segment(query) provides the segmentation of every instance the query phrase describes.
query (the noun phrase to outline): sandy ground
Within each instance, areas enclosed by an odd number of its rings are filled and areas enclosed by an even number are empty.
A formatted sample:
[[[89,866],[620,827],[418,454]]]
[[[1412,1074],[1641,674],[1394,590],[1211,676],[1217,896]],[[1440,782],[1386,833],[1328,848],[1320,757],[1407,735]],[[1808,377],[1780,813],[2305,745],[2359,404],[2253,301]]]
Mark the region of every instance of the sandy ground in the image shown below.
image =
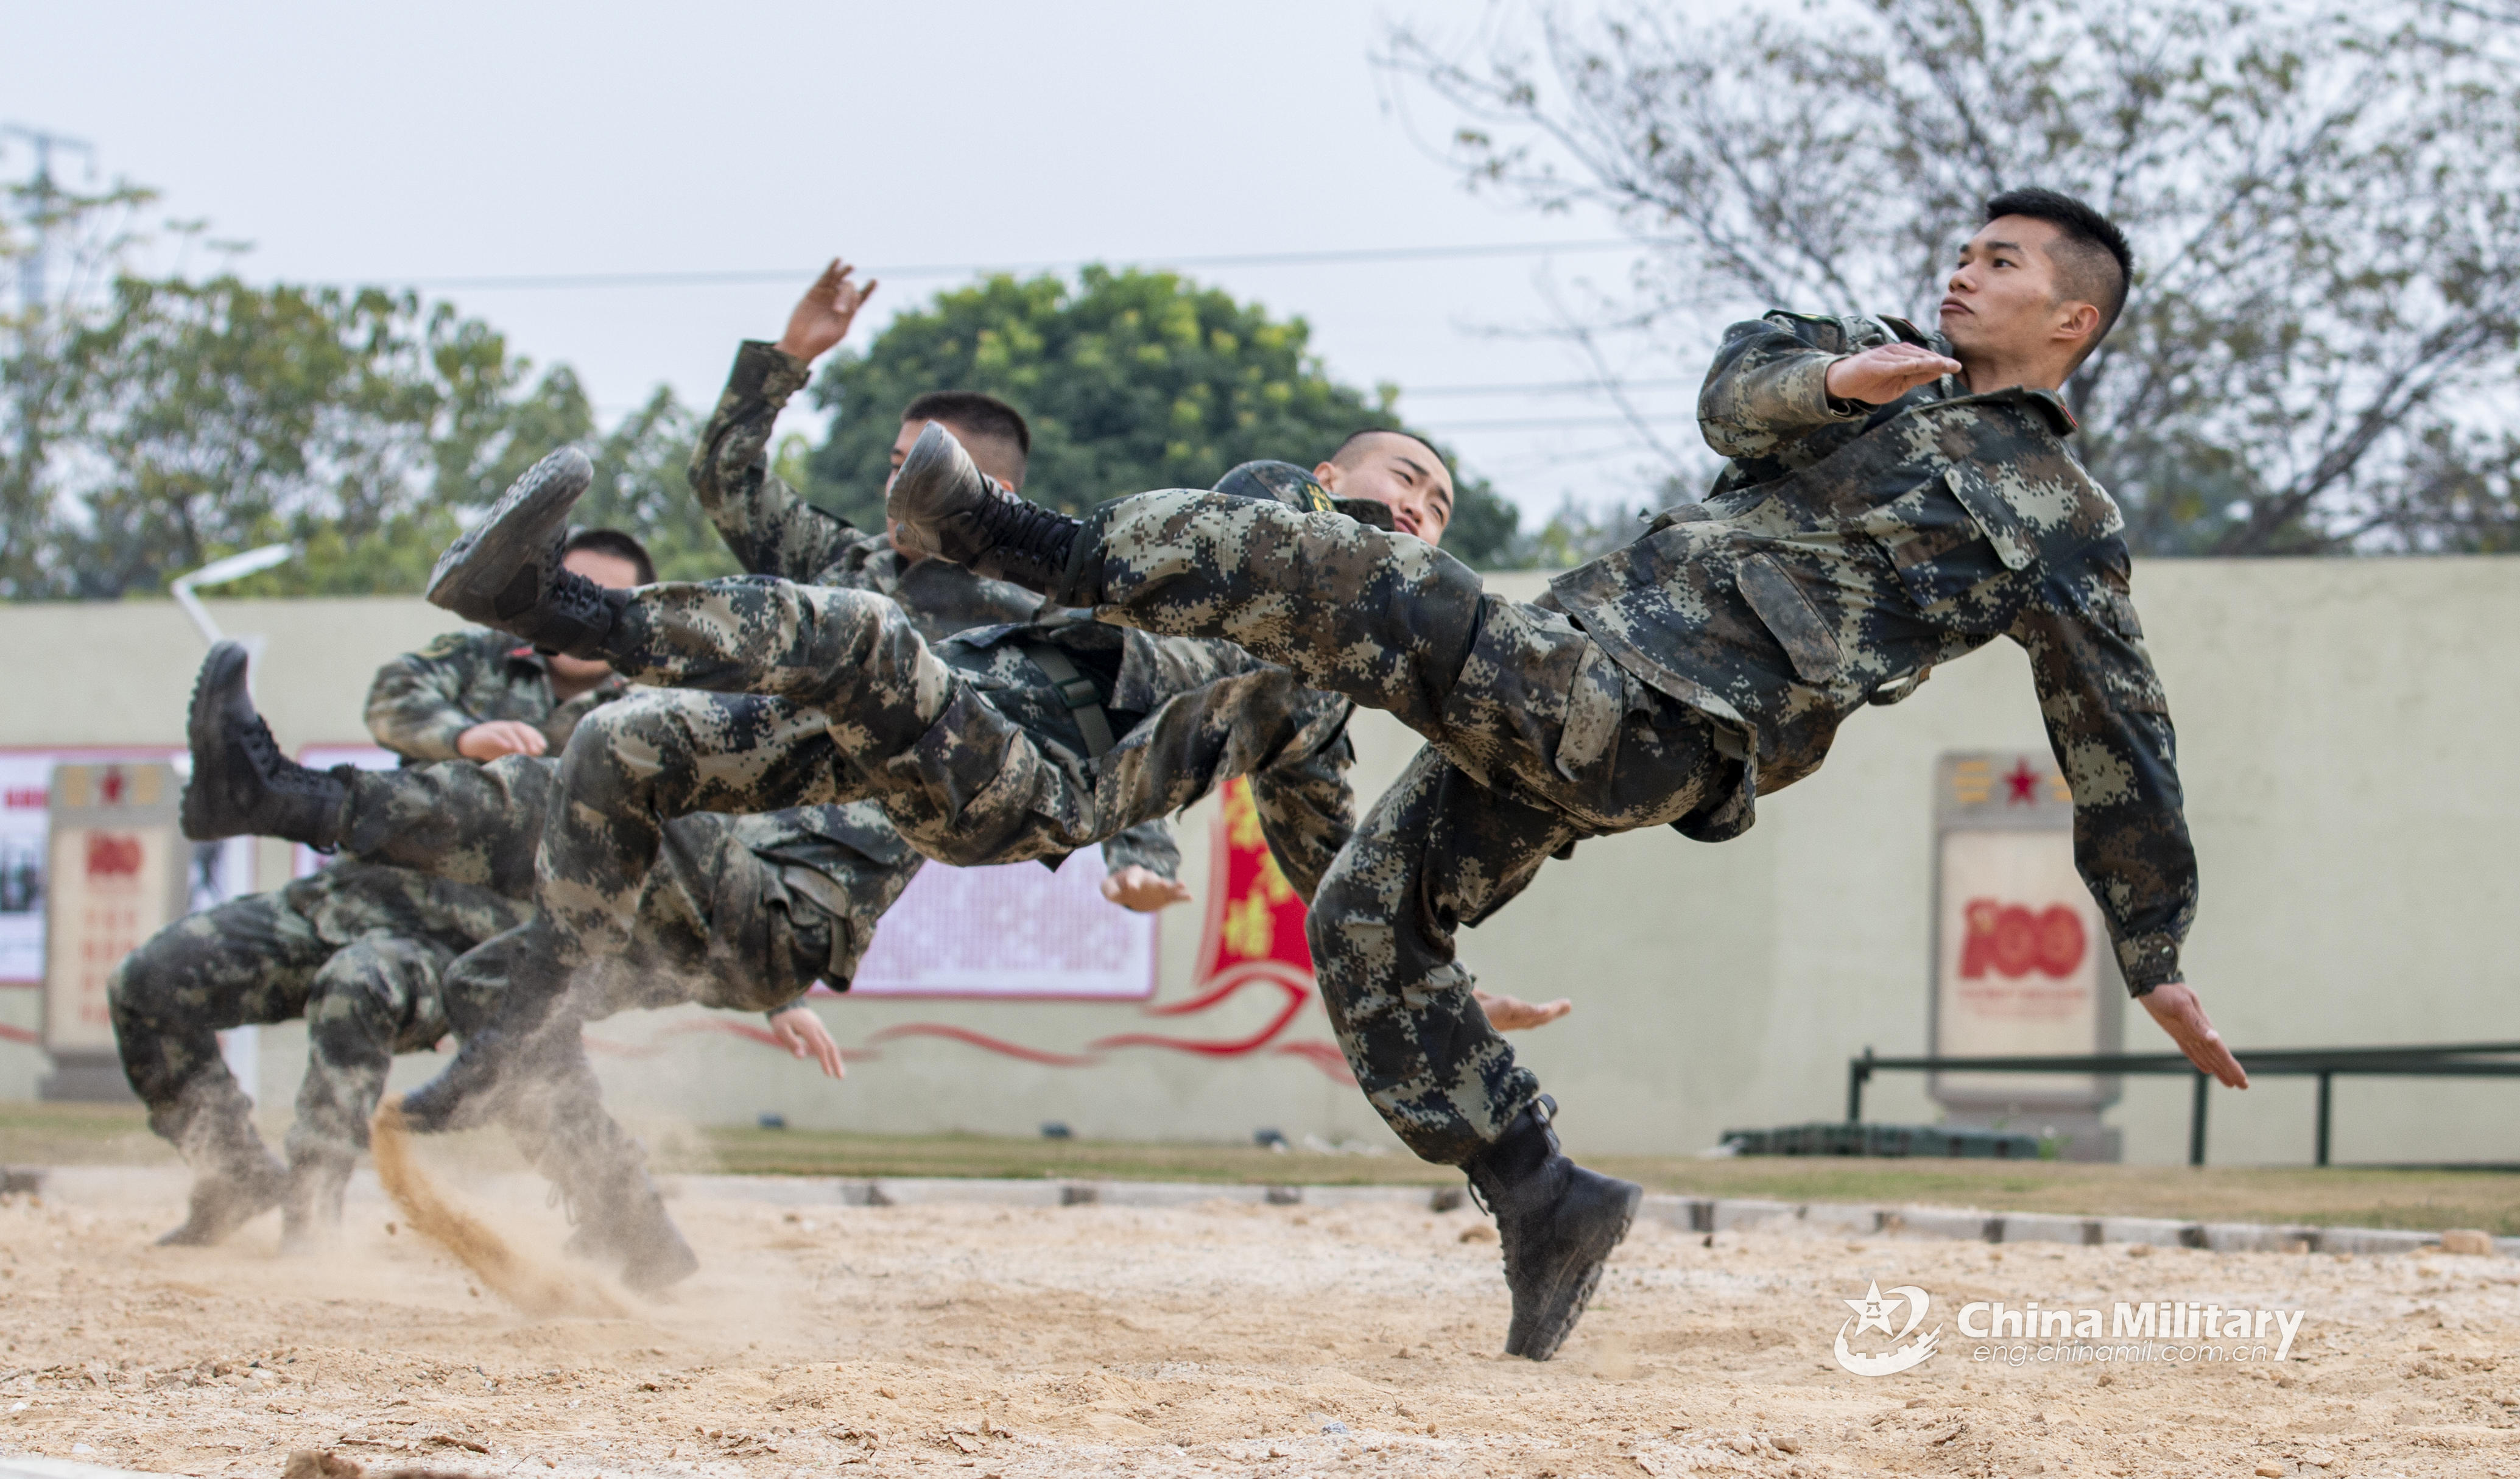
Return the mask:
[[[629,1319],[527,1319],[374,1201],[354,1201],[344,1246],[319,1259],[282,1260],[272,1218],[216,1250],[154,1249],[149,1239],[178,1219],[170,1178],[133,1171],[143,1190],[0,1203],[0,1450],[202,1475],[278,1475],[290,1449],[328,1448],[378,1469],[414,1465],[498,1476],[888,1474],[2520,1474],[2520,1264],[2486,1257],[2250,1254],[1863,1239],[1780,1232],[1703,1236],[1641,1225],[1564,1356],[1545,1366],[1498,1357],[1507,1311],[1495,1245],[1477,1212],[1210,1204],[1174,1210],[958,1206],[789,1209],[751,1200],[681,1197],[675,1207],[706,1264],[669,1305],[629,1301]],[[1852,1299],[1875,1280],[1931,1290],[1939,1322],[1973,1298],[2078,1305],[2172,1298],[2309,1310],[2291,1359],[2279,1365],[2006,1366],[1979,1361],[1955,1331],[1921,1367],[1878,1379],[1842,1371],[1830,1354]],[[565,1229],[539,1201],[491,1205],[472,1200],[524,1256],[554,1263]]]

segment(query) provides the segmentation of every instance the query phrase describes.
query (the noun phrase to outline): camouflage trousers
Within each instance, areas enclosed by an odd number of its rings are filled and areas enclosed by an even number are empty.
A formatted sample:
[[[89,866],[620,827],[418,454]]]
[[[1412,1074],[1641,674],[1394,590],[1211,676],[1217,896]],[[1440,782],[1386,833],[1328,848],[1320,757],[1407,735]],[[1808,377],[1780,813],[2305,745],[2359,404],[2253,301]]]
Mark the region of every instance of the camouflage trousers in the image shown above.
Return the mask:
[[[1307,889],[1344,838],[1349,808],[1345,704],[1236,650],[1223,666],[1192,665],[1150,695],[1151,708],[1103,755],[1090,759],[1062,701],[1017,646],[962,637],[932,649],[893,602],[863,592],[744,578],[645,587],[633,595],[606,655],[625,677],[673,689],[652,712],[615,704],[589,717],[563,756],[564,783],[574,802],[620,830],[698,809],[758,810],[864,797],[876,800],[900,835],[926,857],[961,866],[1057,859],[1191,805],[1236,773],[1251,777],[1264,824],[1290,878]],[[589,934],[624,912],[598,889],[556,876],[548,848],[541,905],[549,913],[578,912]]]
[[[623,819],[607,797],[571,792],[566,772],[575,740],[562,758],[508,756],[484,765],[457,761],[354,775],[339,846],[344,855],[474,884],[538,905],[534,925],[496,951],[466,958],[450,972],[448,1008],[459,1032],[476,1023],[506,996],[526,941],[580,980],[578,1016],[588,1021],[628,1009],[694,1004],[726,1009],[775,1011],[794,1003],[821,977],[844,986],[878,920],[918,870],[917,857],[887,861],[828,846],[812,860],[821,883],[809,895],[793,881],[797,869],[752,850],[743,818],[715,813]],[[598,708],[579,728],[604,720],[587,744],[638,747],[670,742],[683,695],[645,694]],[[594,939],[577,927],[589,915],[568,901],[595,879],[608,904]]]
[[[1186,491],[1140,494],[1098,510],[1069,599],[1093,604],[1101,620],[1171,635],[1224,638],[1361,704],[1388,710],[1428,741],[1395,784],[1368,812],[1316,896],[1307,927],[1319,981],[1344,1053],[1371,1101],[1414,1151],[1432,1161],[1462,1164],[1494,1141],[1540,1090],[1473,1002],[1471,973],[1457,960],[1456,930],[1487,919],[1526,886],[1545,861],[1589,836],[1677,822],[1716,792],[1726,766],[1702,718],[1634,680],[1560,611],[1487,596],[1476,573],[1416,538],[1275,504]]]
[[[368,1128],[395,1053],[428,1050],[450,1030],[440,996],[445,970],[459,954],[522,921],[527,910],[487,890],[399,870],[345,863],[274,890],[218,905],[166,926],[123,960],[108,984],[111,1013],[127,1078],[148,1108],[152,1125],[202,1174],[237,1173],[238,1159],[267,1156],[250,1120],[251,1103],[221,1058],[215,1033],[239,1026],[305,1019],[310,1055],[286,1146],[292,1163],[346,1167],[368,1142]]]
[[[690,1004],[771,1012],[794,1004],[820,975],[844,985],[878,919],[918,870],[915,854],[891,863],[831,849],[815,859],[819,897],[807,897],[786,880],[795,871],[746,846],[742,819],[722,815],[680,816],[652,829],[638,857],[620,854],[620,835],[607,815],[562,790],[561,761],[512,756],[481,766],[456,762],[354,776],[341,844],[346,855],[478,883],[519,900],[535,898],[538,860],[549,858],[562,876],[618,878],[627,928],[592,944],[572,930],[578,912],[544,913],[466,953],[445,971],[446,1007],[457,1032],[503,1031],[511,1054],[503,1092],[479,1108],[496,1116],[530,1159],[562,1189],[573,1211],[599,1220],[648,1192],[644,1146],[608,1112],[582,1038],[582,1024],[627,1009]],[[659,695],[644,695],[598,708],[605,717],[649,710]],[[643,733],[636,720],[615,727],[616,736]]]

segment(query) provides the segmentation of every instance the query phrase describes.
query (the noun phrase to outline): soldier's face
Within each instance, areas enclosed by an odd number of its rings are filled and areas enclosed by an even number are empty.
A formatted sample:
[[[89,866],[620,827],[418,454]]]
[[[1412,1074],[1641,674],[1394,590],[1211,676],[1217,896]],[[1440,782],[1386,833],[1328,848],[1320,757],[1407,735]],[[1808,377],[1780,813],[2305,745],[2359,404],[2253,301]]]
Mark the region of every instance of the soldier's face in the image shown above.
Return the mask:
[[[1359,441],[1350,448],[1347,463],[1324,462],[1313,473],[1334,497],[1374,499],[1390,508],[1397,528],[1438,546],[1453,514],[1455,491],[1452,477],[1440,459],[1416,438],[1395,434],[1380,434]]]
[[[980,435],[946,422],[945,428],[955,435],[979,469],[1012,490],[1021,490],[1025,468],[1020,449],[1003,438]],[[904,421],[888,456],[891,474],[897,474],[914,443],[929,422],[922,420]],[[896,550],[900,549],[896,524],[887,519],[887,536],[892,538]]]
[[[1939,326],[1963,362],[1991,360],[2013,364],[2054,357],[2060,350],[2059,326],[2074,318],[2074,308],[2089,306],[2063,296],[2051,250],[2061,238],[2057,227],[2044,220],[2005,215],[1988,223],[1962,247],[1939,310]],[[2079,345],[2069,340],[2060,347],[2069,354]]]
[[[640,584],[638,568],[629,560],[593,550],[577,550],[564,555],[562,561],[564,567],[602,586],[614,589],[627,589]],[[580,682],[600,681],[612,671],[604,660],[574,657],[566,654],[555,654],[547,659],[550,670],[562,678]]]

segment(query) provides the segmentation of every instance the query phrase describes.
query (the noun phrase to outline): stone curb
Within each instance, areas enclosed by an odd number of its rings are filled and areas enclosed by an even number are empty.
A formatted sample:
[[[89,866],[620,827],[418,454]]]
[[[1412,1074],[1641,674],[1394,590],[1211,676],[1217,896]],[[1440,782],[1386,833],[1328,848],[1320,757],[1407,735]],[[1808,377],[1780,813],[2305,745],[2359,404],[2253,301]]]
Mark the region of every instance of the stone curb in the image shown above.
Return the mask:
[[[177,1479],[173,1476],[124,1470],[69,1459],[49,1458],[31,1456],[0,1455],[0,1479]]]
[[[2297,1251],[2380,1255],[2439,1248],[2443,1233],[2413,1231],[1997,1212],[1942,1207],[1847,1204],[1647,1194],[1638,1216],[1686,1232],[1706,1233],[1796,1228],[1830,1234],[2010,1243],[2121,1244],[2193,1248],[2220,1252]],[[1353,1205],[1416,1205],[1446,1212],[1463,1205],[1462,1188],[1453,1186],[1261,1185],[1031,1179],[878,1178],[692,1175],[659,1178],[665,1194],[757,1201],[787,1207],[871,1207],[931,1205],[1180,1207],[1216,1201],[1327,1208]],[[133,1182],[164,1180],[166,1195],[180,1195],[182,1173],[172,1168],[0,1168],[0,1189],[21,1194],[49,1190],[75,1199],[101,1199],[132,1189]],[[502,1173],[473,1183],[486,1190],[539,1196],[545,1188],[541,1177]],[[372,1173],[362,1169],[349,1190],[356,1201],[382,1200]],[[2498,1256],[2520,1257],[2520,1237],[2497,1237],[2491,1243]],[[21,1478],[0,1468],[0,1479]]]

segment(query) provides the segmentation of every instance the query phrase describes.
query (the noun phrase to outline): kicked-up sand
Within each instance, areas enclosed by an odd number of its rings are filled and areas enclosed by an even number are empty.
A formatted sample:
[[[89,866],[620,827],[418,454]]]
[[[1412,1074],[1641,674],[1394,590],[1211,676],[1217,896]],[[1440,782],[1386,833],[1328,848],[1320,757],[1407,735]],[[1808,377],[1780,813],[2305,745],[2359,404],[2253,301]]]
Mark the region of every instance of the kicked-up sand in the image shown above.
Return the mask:
[[[354,1200],[340,1247],[284,1259],[269,1216],[215,1250],[155,1248],[150,1239],[180,1219],[180,1180],[133,1171],[0,1200],[0,1450],[134,1469],[278,1478],[292,1450],[327,1450],[367,1466],[514,1476],[959,1474],[1828,1475],[2520,1475],[2520,1262],[2440,1254],[2378,1257],[1856,1238],[1800,1232],[1691,1233],[1642,1223],[1612,1263],[1593,1309],[1559,1360],[1542,1366],[1499,1356],[1508,1309],[1493,1234],[1479,1214],[1387,1203],[1331,1208],[1218,1202],[1173,1209],[956,1205],[793,1208],[739,1196],[690,1194],[672,1203],[704,1265],[663,1304],[609,1290],[624,1315],[533,1315],[511,1303],[372,1193]],[[2016,1365],[1960,1332],[1962,1305],[2112,1310],[2118,1302],[2304,1312],[2286,1360],[2272,1359],[2278,1338],[2179,1342],[2166,1360],[2041,1361],[2070,1340],[2031,1341]],[[568,1230],[542,1199],[445,1179],[449,1206],[509,1245],[520,1289],[588,1278],[558,1253]],[[1939,1349],[1913,1368],[1871,1378],[1841,1368],[1834,1344],[1872,1284],[1926,1290]],[[1855,1352],[1891,1350],[1892,1334],[1852,1332]]]

